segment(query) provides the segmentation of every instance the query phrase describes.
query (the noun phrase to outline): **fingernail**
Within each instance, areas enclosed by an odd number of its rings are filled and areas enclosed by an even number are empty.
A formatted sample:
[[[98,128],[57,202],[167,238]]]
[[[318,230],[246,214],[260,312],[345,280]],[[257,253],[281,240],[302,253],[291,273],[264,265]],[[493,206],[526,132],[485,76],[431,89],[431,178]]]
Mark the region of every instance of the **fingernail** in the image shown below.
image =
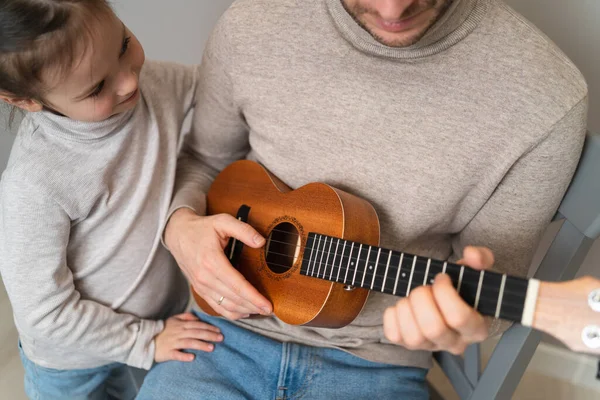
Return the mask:
[[[264,243],[265,239],[260,235],[255,235],[253,239],[256,245],[262,245]]]
[[[217,337],[219,341],[222,341],[224,337],[222,336],[224,335],[218,335],[218,337]]]
[[[270,315],[271,313],[271,311],[267,308],[262,308],[262,314],[266,315]]]
[[[212,351],[214,349],[214,345],[210,344],[208,346],[208,350]]]
[[[241,317],[243,318],[249,318],[250,316],[250,314],[246,314]]]

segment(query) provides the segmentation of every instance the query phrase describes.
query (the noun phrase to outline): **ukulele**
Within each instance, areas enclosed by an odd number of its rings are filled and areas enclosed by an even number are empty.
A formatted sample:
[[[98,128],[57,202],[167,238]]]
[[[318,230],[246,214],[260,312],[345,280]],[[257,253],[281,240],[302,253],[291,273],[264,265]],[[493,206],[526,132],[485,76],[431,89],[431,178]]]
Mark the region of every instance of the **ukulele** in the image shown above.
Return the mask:
[[[272,302],[274,315],[287,324],[318,327],[339,328],[349,324],[361,312],[370,291],[405,297],[418,286],[431,284],[438,273],[448,274],[462,299],[483,315],[504,319],[548,333],[575,351],[600,354],[600,281],[589,277],[558,283],[546,282],[487,271],[478,271],[465,266],[379,247],[379,222],[374,208],[365,200],[323,183],[311,183],[293,190],[259,164],[245,159],[229,165],[215,179],[207,195],[207,215],[230,214],[251,225],[267,239],[265,246],[258,249],[251,248],[234,239],[230,240],[225,250],[233,266],[263,295]],[[211,315],[219,315],[194,291],[193,296],[201,309]]]

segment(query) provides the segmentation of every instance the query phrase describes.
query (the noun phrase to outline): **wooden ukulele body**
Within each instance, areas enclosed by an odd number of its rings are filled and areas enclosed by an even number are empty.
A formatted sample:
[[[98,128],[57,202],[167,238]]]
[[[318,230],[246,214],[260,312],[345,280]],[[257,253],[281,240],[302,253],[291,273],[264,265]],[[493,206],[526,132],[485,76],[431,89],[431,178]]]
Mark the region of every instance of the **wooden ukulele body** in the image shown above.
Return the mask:
[[[244,246],[236,267],[255,288],[272,302],[275,315],[286,324],[336,328],[347,325],[360,313],[367,299],[369,291],[361,288],[350,288],[342,284],[312,278],[299,274],[308,233],[315,232],[376,246],[379,244],[379,222],[376,212],[367,201],[322,183],[310,183],[294,191],[257,163],[243,160],[233,163],[221,172],[214,181],[207,196],[207,214],[212,215],[224,213],[235,216],[242,205],[250,207],[248,222],[269,241],[260,250]],[[203,311],[213,315],[218,315],[197,293],[193,292],[194,298]]]

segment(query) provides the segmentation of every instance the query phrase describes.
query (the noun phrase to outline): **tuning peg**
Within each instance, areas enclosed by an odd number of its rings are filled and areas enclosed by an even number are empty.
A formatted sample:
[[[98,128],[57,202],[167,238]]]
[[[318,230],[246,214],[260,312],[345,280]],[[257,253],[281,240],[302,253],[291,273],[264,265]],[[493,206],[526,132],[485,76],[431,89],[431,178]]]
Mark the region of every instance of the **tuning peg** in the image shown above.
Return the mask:
[[[596,312],[600,312],[600,289],[595,289],[589,294],[588,299],[588,303],[591,308]]]
[[[584,343],[588,348],[592,349],[596,349],[600,348],[600,326],[591,325],[585,327],[582,333],[582,339]]]

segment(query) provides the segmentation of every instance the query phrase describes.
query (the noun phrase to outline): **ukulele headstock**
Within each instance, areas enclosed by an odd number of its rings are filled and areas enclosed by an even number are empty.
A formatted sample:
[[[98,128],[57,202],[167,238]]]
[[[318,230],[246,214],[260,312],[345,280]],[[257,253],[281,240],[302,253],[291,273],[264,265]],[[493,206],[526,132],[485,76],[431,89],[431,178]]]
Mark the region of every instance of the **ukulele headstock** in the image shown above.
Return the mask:
[[[540,282],[540,286],[533,319],[532,327],[549,334],[562,342],[573,351],[600,355],[600,280],[590,277],[583,277],[571,281],[554,283],[550,282]]]

